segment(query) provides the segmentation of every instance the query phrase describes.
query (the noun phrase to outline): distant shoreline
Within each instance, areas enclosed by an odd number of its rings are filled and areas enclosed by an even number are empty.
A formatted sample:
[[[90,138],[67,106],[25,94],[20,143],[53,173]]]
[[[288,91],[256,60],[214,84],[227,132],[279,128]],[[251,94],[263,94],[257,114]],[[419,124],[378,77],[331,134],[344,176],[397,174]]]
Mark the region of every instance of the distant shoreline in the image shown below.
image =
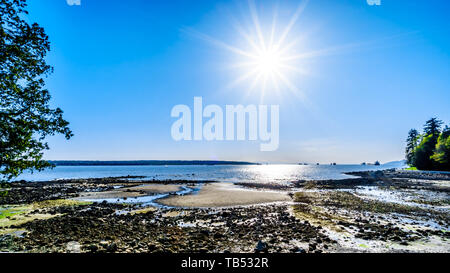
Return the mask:
[[[58,166],[148,166],[146,165],[153,166],[178,165],[258,165],[258,163],[247,162],[235,161],[219,161],[197,160],[193,160],[187,161],[181,160],[144,160],[122,161],[88,161],[66,160],[58,160],[56,161],[48,161],[52,164]]]

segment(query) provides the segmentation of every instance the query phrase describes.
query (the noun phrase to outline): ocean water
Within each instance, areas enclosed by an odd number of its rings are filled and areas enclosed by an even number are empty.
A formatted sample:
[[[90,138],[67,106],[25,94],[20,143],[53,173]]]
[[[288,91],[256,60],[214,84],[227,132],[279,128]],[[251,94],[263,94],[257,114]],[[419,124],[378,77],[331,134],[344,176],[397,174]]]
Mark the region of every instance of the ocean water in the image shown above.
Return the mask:
[[[200,165],[155,166],[60,166],[40,172],[22,174],[15,180],[40,181],[49,181],[61,179],[76,178],[90,178],[113,177],[132,175],[133,176],[143,176],[150,180],[211,180],[225,182],[249,182],[272,183],[283,183],[303,179],[314,179],[318,180],[329,179],[342,179],[352,177],[342,173],[355,171],[378,170],[404,167],[397,165],[366,166],[356,165],[318,165],[270,164],[272,165],[214,165],[210,166]]]

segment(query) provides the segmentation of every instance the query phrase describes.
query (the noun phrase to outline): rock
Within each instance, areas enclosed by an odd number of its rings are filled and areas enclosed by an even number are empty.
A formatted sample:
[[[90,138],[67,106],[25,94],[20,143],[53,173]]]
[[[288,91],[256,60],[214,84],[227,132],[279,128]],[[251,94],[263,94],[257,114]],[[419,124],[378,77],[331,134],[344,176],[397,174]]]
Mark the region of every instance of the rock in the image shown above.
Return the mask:
[[[370,173],[370,177],[375,178],[373,179],[378,179],[382,177],[384,177],[384,175],[383,171],[378,171],[380,170],[373,172]]]
[[[260,240],[257,244],[255,248],[255,252],[259,253],[260,252],[267,252],[268,248],[268,247],[267,243],[264,242]]]
[[[92,244],[87,247],[88,251],[93,252],[97,252],[98,248],[99,247],[95,244]]]
[[[307,252],[303,249],[299,247],[295,247],[291,249],[291,252],[294,253],[305,253]]]
[[[117,244],[114,242],[113,242],[107,246],[106,249],[108,252],[116,252],[117,250]]]
[[[78,242],[74,241],[70,241],[72,242],[68,242],[66,246],[67,252],[72,253],[80,253],[81,251],[81,246]]]

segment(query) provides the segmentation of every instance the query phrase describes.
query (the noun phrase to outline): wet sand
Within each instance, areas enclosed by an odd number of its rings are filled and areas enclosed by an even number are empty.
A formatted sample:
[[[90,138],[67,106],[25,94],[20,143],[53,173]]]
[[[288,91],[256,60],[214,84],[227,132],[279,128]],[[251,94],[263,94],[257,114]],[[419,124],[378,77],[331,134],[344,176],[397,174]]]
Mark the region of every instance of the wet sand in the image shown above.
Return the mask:
[[[164,205],[174,207],[204,208],[223,207],[248,205],[252,205],[285,201],[293,201],[285,192],[263,191],[244,189],[229,183],[215,183],[204,185],[202,188],[197,194],[178,196],[174,196],[167,198],[158,200],[157,202]]]
[[[119,199],[124,198],[140,197],[145,196],[157,194],[176,192],[181,190],[181,185],[163,184],[145,184],[145,185],[129,187],[125,187],[107,191],[97,192],[87,192],[81,193],[79,197],[75,198],[75,200],[82,200],[87,199],[91,200],[100,199],[108,199],[115,198]]]

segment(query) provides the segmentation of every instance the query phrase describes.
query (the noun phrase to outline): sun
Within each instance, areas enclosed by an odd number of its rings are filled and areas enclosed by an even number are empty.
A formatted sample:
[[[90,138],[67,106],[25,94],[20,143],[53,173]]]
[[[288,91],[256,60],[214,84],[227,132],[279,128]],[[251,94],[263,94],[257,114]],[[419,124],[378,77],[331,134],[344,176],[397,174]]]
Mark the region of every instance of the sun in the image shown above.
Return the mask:
[[[281,72],[282,62],[282,58],[280,54],[277,50],[273,49],[269,49],[267,50],[263,50],[256,55],[255,62],[254,64],[256,69],[262,74],[267,75],[273,75]]]
[[[298,69],[290,63],[292,55],[285,47],[270,43],[257,43],[251,41],[253,48],[244,54],[240,54],[239,60],[232,64],[232,68],[236,71],[239,76],[229,84],[230,88],[237,86],[242,90],[242,86],[247,85],[247,95],[254,93],[260,94],[262,100],[266,93],[269,92],[280,94],[282,90],[288,90],[292,92],[299,93],[298,89],[289,79],[293,72],[297,73]]]
[[[297,21],[300,15],[306,7],[307,1],[302,1],[285,26],[281,26],[277,19],[277,9],[274,9],[273,15],[271,21],[262,23],[256,9],[255,2],[251,0],[249,2],[249,10],[252,24],[249,26],[244,26],[238,23],[234,24],[236,31],[244,41],[240,46],[234,46],[221,42],[215,41],[228,50],[237,55],[236,61],[230,67],[237,72],[237,78],[229,84],[229,88],[248,83],[247,93],[251,93],[256,92],[260,94],[262,99],[267,92],[280,93],[285,90],[292,92],[298,97],[303,97],[302,93],[297,86],[293,83],[292,78],[298,79],[299,75],[304,76],[308,74],[307,69],[301,66],[298,61],[303,55],[299,50],[298,44],[300,40],[299,35],[292,35],[296,39],[291,39],[290,35]]]
[[[302,1],[294,12],[292,16],[285,26],[280,26],[276,7],[271,18],[261,23],[254,0],[248,0],[249,8],[250,24],[241,24],[235,20],[233,26],[237,35],[236,41],[240,41],[239,46],[212,38],[213,37],[191,30],[187,30],[192,34],[226,50],[236,55],[229,67],[236,75],[236,79],[231,81],[226,88],[231,89],[237,87],[240,91],[245,84],[247,87],[247,95],[254,92],[259,93],[262,101],[265,94],[269,92],[280,94],[283,91],[287,90],[296,95],[296,97],[304,98],[304,96],[292,79],[301,75],[305,76],[310,74],[306,68],[299,65],[298,60],[304,57],[306,54],[298,51],[298,44],[302,35],[292,35],[292,31],[300,15],[306,7],[307,0]],[[294,36],[296,39],[290,40],[290,36]]]

